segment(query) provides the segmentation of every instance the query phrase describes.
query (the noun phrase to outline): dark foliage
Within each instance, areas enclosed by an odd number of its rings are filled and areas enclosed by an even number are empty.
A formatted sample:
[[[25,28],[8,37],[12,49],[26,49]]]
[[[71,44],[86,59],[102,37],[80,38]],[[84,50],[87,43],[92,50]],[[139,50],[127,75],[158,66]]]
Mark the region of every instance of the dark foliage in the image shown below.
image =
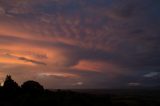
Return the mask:
[[[43,86],[38,83],[39,82],[33,81],[27,81],[23,83],[21,87],[23,92],[30,93],[42,93],[44,90]]]
[[[54,91],[48,90],[44,90],[43,86],[38,83],[39,82],[31,81],[27,81],[23,83],[21,87],[19,87],[17,83],[13,80],[12,80],[11,76],[7,76],[3,87],[0,88],[0,106],[122,106],[160,106],[160,97],[158,93],[159,89],[155,95],[153,92],[146,93],[148,94],[138,92],[130,93],[126,93],[124,92],[120,93],[110,94],[97,94],[95,89],[95,93],[80,93],[67,90],[58,90]],[[112,91],[107,91],[110,92]]]
[[[17,83],[13,80],[12,79],[10,75],[7,75],[5,80],[4,83],[3,87],[2,88],[4,92],[7,92],[6,96],[8,94],[12,94],[17,93],[20,89],[20,88]]]
[[[5,80],[4,83],[3,88],[6,90],[13,90],[19,88],[18,84],[13,80],[12,79],[10,75],[7,75]]]

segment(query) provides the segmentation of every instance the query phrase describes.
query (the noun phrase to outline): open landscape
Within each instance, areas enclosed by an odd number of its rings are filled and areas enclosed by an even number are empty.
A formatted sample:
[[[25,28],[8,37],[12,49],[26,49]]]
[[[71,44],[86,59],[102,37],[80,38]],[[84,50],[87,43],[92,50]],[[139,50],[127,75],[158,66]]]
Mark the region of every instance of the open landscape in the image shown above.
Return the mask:
[[[61,89],[55,90],[50,90],[44,89],[42,85],[41,86],[38,82],[32,81],[27,81],[22,84],[24,85],[18,86],[18,84],[13,80],[12,80],[11,76],[7,76],[3,86],[0,89],[0,106],[39,106],[43,105],[52,106],[115,106],[119,105],[128,106],[159,106],[160,104],[160,90],[158,89],[114,89],[110,90],[104,89],[82,89],[84,90],[80,89],[64,90],[66,89],[60,90]]]
[[[0,106],[160,106],[160,0],[0,0]]]

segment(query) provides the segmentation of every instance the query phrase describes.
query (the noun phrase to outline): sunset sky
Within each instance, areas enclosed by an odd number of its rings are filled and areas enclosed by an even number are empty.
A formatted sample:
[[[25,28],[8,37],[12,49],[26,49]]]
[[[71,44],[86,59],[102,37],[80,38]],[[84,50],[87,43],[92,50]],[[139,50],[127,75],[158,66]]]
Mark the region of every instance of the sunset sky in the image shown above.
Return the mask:
[[[6,75],[8,74],[12,75],[13,79],[20,84],[27,80],[34,80],[40,82],[46,88],[58,88],[62,89],[71,88],[116,88],[137,86],[144,87],[152,87],[160,85],[160,0],[0,0],[0,82],[3,82]]]

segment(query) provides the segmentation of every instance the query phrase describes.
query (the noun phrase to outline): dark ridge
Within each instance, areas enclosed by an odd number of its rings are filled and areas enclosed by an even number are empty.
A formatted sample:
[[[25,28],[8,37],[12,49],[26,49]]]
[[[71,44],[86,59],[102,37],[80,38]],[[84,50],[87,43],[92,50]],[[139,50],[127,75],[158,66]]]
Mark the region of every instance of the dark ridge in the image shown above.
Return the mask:
[[[132,90],[127,89],[119,90],[59,90],[50,90],[44,89],[42,85],[35,81],[27,81],[25,82],[20,86],[12,79],[10,75],[7,75],[3,86],[0,87],[0,106],[122,106],[160,106],[160,90],[155,90],[157,91],[152,90],[148,91],[149,90],[136,90],[132,89]]]

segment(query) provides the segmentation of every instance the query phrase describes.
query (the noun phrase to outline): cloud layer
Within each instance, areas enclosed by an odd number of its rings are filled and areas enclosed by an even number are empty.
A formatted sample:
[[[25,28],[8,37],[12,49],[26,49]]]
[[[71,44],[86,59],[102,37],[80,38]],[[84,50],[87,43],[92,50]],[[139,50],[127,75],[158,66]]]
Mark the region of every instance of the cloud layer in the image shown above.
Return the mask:
[[[36,80],[45,85],[46,88],[96,88],[125,87],[132,85],[153,86],[157,86],[159,78],[153,79],[150,77],[143,77],[146,76],[154,76],[153,73],[158,73],[160,66],[160,49],[159,45],[160,33],[159,28],[160,20],[159,10],[160,12],[159,0],[129,0],[89,0],[85,1],[79,0],[33,0],[35,1],[25,0],[20,1],[18,0],[0,0],[0,67],[0,77],[2,81],[6,74],[10,74],[20,83],[26,80],[31,79]]]

